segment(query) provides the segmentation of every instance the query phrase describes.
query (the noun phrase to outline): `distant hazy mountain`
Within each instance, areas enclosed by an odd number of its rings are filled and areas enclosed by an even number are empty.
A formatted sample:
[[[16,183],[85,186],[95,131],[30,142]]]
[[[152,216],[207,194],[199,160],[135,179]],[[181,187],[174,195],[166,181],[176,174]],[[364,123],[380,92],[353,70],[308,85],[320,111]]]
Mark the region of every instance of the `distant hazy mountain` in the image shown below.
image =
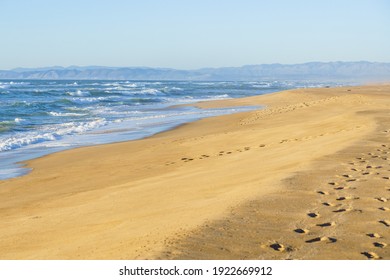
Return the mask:
[[[59,66],[39,68],[18,68],[11,70],[0,70],[0,79],[76,79],[122,80],[184,80],[223,81],[246,80],[244,81],[271,79],[286,80],[322,80],[326,81],[333,80],[343,81],[344,80],[361,82],[374,81],[390,81],[390,63],[381,63],[361,61],[359,62],[330,62],[326,63],[318,62],[314,62],[299,64],[272,64],[250,65],[240,67],[206,68],[194,70],[181,70],[165,68],[133,67],[114,67],[94,66],[80,67],[76,66],[64,67]]]

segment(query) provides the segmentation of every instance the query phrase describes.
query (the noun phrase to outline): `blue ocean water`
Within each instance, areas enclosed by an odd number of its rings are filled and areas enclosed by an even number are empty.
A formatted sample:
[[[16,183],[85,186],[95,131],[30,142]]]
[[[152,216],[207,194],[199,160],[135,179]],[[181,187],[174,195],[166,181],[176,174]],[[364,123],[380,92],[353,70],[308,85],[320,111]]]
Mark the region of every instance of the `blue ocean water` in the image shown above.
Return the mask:
[[[1,80],[0,85],[0,179],[10,178],[27,173],[27,169],[21,167],[18,162],[58,151],[75,147],[130,140],[145,137],[187,122],[205,117],[231,113],[251,109],[249,108],[199,109],[194,107],[176,108],[171,108],[172,105],[201,101],[242,97],[263,94],[298,87],[319,87],[324,85],[319,83],[301,82],[262,81],[254,82],[206,82],[184,81],[103,81],[25,80]]]

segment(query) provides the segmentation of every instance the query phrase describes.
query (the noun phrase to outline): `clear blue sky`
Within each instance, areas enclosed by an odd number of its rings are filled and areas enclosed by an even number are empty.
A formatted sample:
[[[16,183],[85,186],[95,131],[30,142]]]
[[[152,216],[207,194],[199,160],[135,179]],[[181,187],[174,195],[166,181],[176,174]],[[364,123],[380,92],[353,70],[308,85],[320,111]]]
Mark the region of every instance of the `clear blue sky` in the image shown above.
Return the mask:
[[[299,63],[311,61],[350,61],[365,60],[383,62],[390,62],[390,0],[290,0],[234,0],[41,0],[0,0],[0,69],[9,69],[17,67],[63,66],[76,65],[133,66],[168,67],[183,69],[192,69],[206,67],[239,66],[249,64],[276,63]]]

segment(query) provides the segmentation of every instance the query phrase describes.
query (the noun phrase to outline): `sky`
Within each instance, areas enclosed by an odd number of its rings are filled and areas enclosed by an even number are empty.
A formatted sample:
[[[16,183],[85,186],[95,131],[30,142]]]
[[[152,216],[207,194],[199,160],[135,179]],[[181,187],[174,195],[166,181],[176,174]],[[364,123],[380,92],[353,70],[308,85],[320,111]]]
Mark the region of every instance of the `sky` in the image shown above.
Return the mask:
[[[270,63],[284,63],[289,64],[313,61],[361,61],[390,62],[390,0],[328,0],[324,1],[302,0],[134,0],[0,0],[0,69],[4,70],[19,67],[69,66],[74,65],[84,66],[91,65],[114,66],[122,67],[131,66],[161,67],[183,69],[196,69],[206,67],[223,67]]]

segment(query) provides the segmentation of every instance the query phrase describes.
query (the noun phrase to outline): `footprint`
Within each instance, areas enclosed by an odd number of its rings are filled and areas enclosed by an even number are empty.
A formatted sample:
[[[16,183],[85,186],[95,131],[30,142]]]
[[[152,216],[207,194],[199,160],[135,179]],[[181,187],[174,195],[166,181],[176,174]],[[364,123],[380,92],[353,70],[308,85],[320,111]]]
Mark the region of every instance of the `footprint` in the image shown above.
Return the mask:
[[[329,242],[329,243],[333,243],[337,242],[337,239],[336,238],[328,237],[327,238]]]
[[[381,223],[387,227],[390,227],[390,221],[386,220],[380,220],[379,223]]]
[[[380,248],[384,248],[388,245],[386,243],[380,242],[375,242],[372,244],[376,247]]]
[[[381,178],[388,180],[390,179],[390,177],[386,176],[385,176]]]
[[[366,235],[372,238],[381,238],[382,236],[380,234],[376,233],[370,233],[366,234]]]
[[[266,145],[265,144],[261,144],[261,145],[258,146],[260,147],[265,147]]]
[[[390,211],[390,208],[386,207],[381,207],[377,209],[380,209],[378,210],[386,211]]]
[[[314,218],[318,218],[320,215],[317,213],[311,212],[307,214],[309,217]]]
[[[322,241],[322,238],[320,237],[319,237],[305,241],[307,243],[313,243]]]
[[[283,252],[285,250],[285,246],[283,244],[277,243],[273,243],[275,244],[271,244],[270,247],[276,251]]]
[[[326,206],[335,206],[335,204],[327,202],[323,202],[322,204]]]
[[[301,234],[305,234],[309,233],[309,230],[305,229],[297,228],[299,229],[295,229],[294,232]]]
[[[352,178],[352,175],[345,174],[341,176],[344,176],[342,177],[348,178]]]
[[[315,225],[321,227],[327,227],[336,225],[335,224],[335,222],[325,222],[327,223],[317,224]]]
[[[329,182],[328,184],[330,185],[337,186],[339,184],[335,182]]]
[[[329,195],[329,192],[323,191],[318,191],[316,192],[322,195]]]
[[[350,200],[354,198],[351,197],[339,197],[335,200],[341,201],[346,200]]]
[[[345,212],[353,210],[349,208],[342,208],[340,209],[335,210],[332,212],[337,213],[338,213]]]
[[[386,198],[382,197],[377,197],[379,198],[374,198],[377,200],[383,202],[387,202],[388,200]]]
[[[362,252],[361,254],[365,256],[369,259],[380,259],[380,258],[376,253],[372,252]]]
[[[328,241],[328,243],[333,243],[337,242],[337,239],[336,238],[328,237],[318,237],[316,238],[315,238],[305,241],[307,243],[314,243],[322,241]]]
[[[346,188],[344,187],[337,187],[333,189],[337,190],[342,190]]]

